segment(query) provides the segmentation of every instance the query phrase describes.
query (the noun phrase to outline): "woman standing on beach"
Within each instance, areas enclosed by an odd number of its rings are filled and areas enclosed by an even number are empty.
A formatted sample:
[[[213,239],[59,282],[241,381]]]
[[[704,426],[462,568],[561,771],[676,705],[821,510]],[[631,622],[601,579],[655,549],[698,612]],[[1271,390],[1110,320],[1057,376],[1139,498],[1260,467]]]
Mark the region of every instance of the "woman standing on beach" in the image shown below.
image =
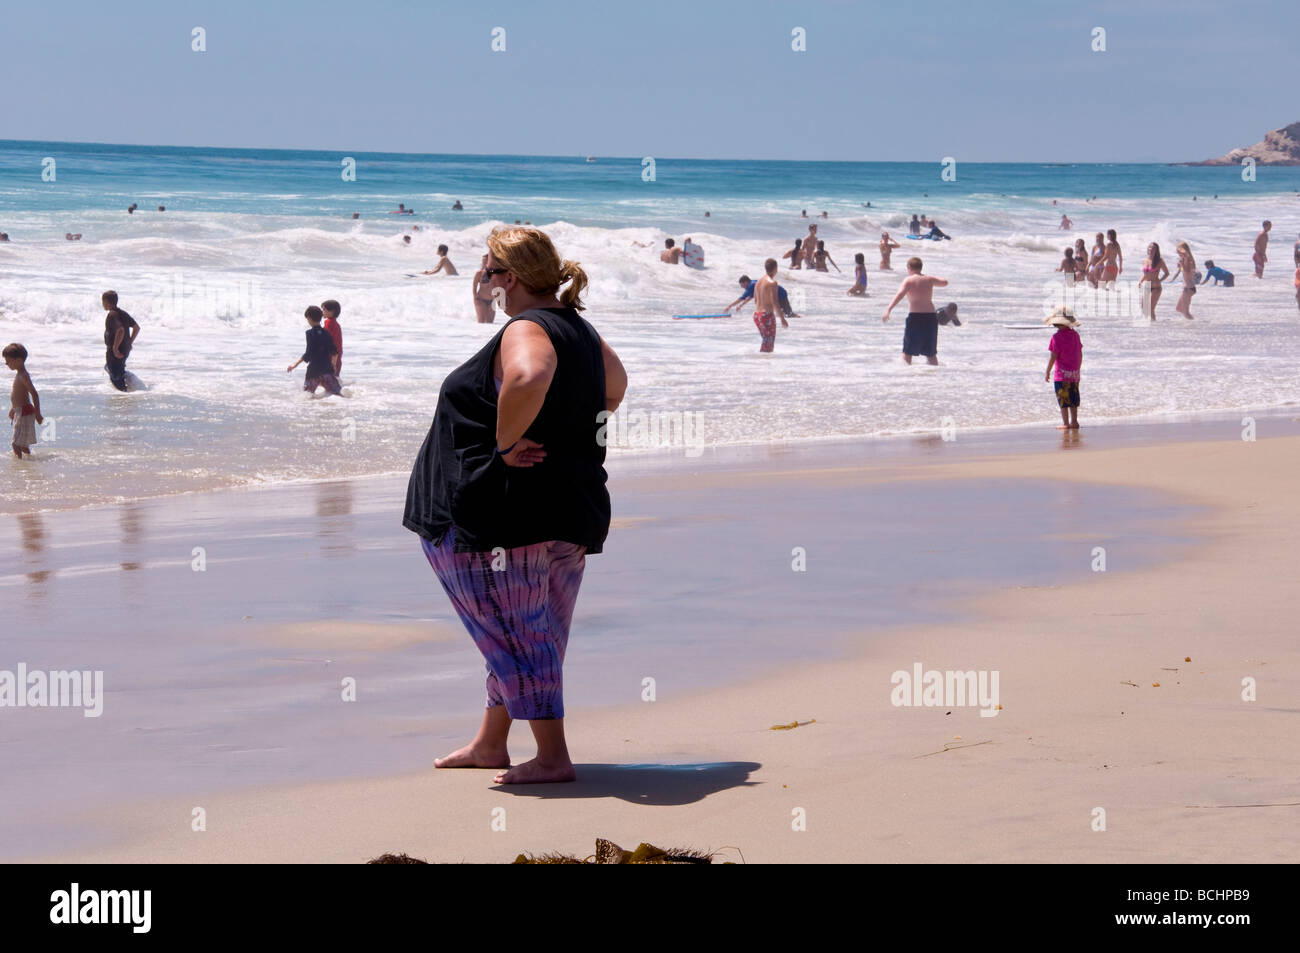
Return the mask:
[[[1139,282],[1139,286],[1146,284],[1146,288],[1142,289],[1143,293],[1143,309],[1146,315],[1151,321],[1155,321],[1155,309],[1162,292],[1162,279],[1169,277],[1169,270],[1161,256],[1158,244],[1153,242],[1148,246],[1147,257],[1142,270],[1143,274]]]
[[[510,227],[492,232],[483,282],[486,291],[500,289],[508,322],[483,349],[445,377],[433,421],[411,474],[403,524],[421,536],[425,556],[487,663],[487,706],[478,734],[469,744],[434,762],[436,767],[507,768],[495,776],[496,783],[561,782],[576,777],[563,732],[562,665],[586,555],[600,553],[610,524],[610,500],[606,489],[604,412],[613,412],[623,399],[628,379],[618,356],[579,313],[587,276],[576,262],[561,260],[548,236],[536,228]],[[506,739],[513,719],[528,719],[538,747],[537,758],[511,768]]]
[[[1075,243],[1074,263],[1075,267],[1075,283],[1082,283],[1087,276],[1089,263],[1086,242],[1083,238],[1078,238]]]
[[[1099,232],[1095,234],[1095,243],[1092,249],[1088,272],[1088,278],[1094,289],[1098,286],[1105,250],[1105,241],[1103,233]]]
[[[1196,264],[1187,242],[1183,241],[1176,245],[1178,256],[1178,267],[1173,276],[1175,280],[1181,275],[1183,279],[1183,288],[1174,310],[1188,319],[1194,319],[1190,312],[1191,297],[1196,293]]]
[[[1108,229],[1107,234],[1108,240],[1104,250],[1099,279],[1101,283],[1107,285],[1106,290],[1113,290],[1114,283],[1122,271],[1122,253],[1117,238],[1117,232],[1113,229]]]

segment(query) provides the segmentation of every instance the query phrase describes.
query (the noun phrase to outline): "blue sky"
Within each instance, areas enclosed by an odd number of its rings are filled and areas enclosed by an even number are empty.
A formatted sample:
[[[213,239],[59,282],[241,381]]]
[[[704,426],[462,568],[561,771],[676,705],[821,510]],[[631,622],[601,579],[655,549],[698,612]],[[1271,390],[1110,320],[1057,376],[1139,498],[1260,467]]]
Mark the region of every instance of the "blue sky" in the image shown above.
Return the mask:
[[[556,3],[234,0],[218,3],[154,0],[90,3],[75,0],[54,7],[6,3],[0,46],[0,138],[355,151],[908,161],[1173,161],[1213,157],[1300,118],[1297,5],[1290,2],[1036,2],[691,0],[685,3],[560,0]],[[207,52],[191,51],[191,28],[205,27]],[[1092,28],[1106,28],[1107,51],[1091,51]],[[506,51],[492,52],[492,28],[505,28]],[[806,52],[791,50],[793,28],[806,30]]]

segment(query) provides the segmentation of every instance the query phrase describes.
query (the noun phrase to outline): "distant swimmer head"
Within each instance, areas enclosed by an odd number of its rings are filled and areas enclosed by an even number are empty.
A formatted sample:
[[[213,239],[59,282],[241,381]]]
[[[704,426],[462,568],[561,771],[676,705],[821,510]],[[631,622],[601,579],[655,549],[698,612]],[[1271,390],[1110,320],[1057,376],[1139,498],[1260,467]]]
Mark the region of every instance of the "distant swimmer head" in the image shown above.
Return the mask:
[[[501,275],[503,285],[507,285],[512,276],[529,293],[536,296],[558,295],[561,305],[580,311],[584,309],[580,296],[588,285],[587,275],[578,262],[561,258],[549,236],[539,229],[530,227],[508,227],[494,230],[487,239],[490,254],[489,265],[494,261],[508,273]],[[506,306],[507,314],[514,315],[508,296]]]
[[[907,260],[907,267],[909,271],[920,273],[923,267],[923,263],[920,257],[913,256]]]
[[[449,250],[448,245],[442,244],[437,247],[437,253],[441,256],[446,256]]]
[[[406,244],[410,244],[412,238],[408,235],[404,235],[403,238],[403,242]]]
[[[353,212],[351,216],[353,220],[359,219],[359,213],[357,212]]]
[[[673,248],[675,245],[675,241],[671,238],[667,238],[665,241],[665,247],[669,249]]]
[[[778,268],[778,263],[776,259],[772,258],[768,258],[765,262],[765,271],[767,275],[771,276],[775,274]]]
[[[165,210],[165,206],[161,205],[159,205],[156,209],[160,212],[164,212]]]

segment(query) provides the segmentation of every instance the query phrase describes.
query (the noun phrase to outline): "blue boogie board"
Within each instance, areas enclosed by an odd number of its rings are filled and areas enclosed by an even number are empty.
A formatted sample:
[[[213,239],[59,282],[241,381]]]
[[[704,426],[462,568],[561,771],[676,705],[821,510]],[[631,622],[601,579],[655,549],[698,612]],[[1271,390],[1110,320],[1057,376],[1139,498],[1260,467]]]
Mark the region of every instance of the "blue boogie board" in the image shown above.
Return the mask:
[[[733,317],[734,315],[730,313],[722,313],[720,314],[693,314],[671,315],[674,320],[686,319],[702,319],[725,318]]]

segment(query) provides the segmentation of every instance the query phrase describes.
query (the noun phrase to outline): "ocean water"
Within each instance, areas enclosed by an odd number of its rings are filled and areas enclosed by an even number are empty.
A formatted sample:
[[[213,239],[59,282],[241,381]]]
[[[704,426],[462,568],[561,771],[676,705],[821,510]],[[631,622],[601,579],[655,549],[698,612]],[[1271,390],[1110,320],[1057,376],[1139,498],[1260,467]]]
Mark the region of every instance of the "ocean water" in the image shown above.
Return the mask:
[[[885,436],[938,430],[1050,426],[1058,419],[1050,387],[1043,380],[1050,330],[1009,330],[1003,325],[1034,324],[1066,293],[1053,271],[1071,240],[1116,227],[1128,263],[1117,292],[1071,298],[1083,321],[1082,420],[1087,424],[1227,410],[1294,406],[1300,335],[1291,247],[1300,235],[1300,168],[1262,168],[1246,183],[1237,169],[1142,165],[960,164],[953,182],[934,164],[655,160],[653,181],[640,158],[422,156],[356,153],[356,180],[343,181],[342,153],[0,142],[0,266],[0,338],[25,344],[48,424],[34,461],[7,461],[0,512],[68,507],[217,487],[324,479],[407,470],[429,425],[441,379],[497,331],[474,322],[470,280],[492,228],[521,218],[546,229],[564,256],[581,262],[591,278],[585,313],[629,367],[630,387],[610,455],[649,453],[663,445],[694,456],[713,446]],[[774,355],[760,355],[750,309],[731,319],[674,322],[670,314],[719,311],[738,295],[740,273],[754,276],[807,232],[807,209],[843,273],[781,272],[801,316],[779,331]],[[938,368],[899,361],[905,305],[880,321],[911,253],[951,283],[938,300],[959,302],[964,327],[941,329]],[[1141,316],[1134,286],[1147,242],[1157,241],[1169,259],[1177,239],[1238,275],[1237,288],[1201,287],[1188,322],[1172,313],[1178,289],[1167,289],[1153,324]],[[305,307],[330,297],[343,305],[345,399],[310,400],[284,368],[302,353]],[[128,366],[149,388],[126,396],[112,391],[103,370],[101,292],[109,287],[143,327]],[[707,268],[697,271],[658,263],[663,240],[689,236],[705,248]],[[1262,282],[1251,277],[1250,248],[1262,218],[1274,221],[1269,268]],[[955,238],[942,244],[902,239],[910,215],[924,212]],[[437,244],[448,243],[460,277],[405,277],[433,264]],[[901,240],[892,272],[879,272],[876,245],[883,228]],[[867,256],[869,298],[848,298],[855,252]],[[1072,234],[1057,229],[1062,210],[1076,222]],[[388,215],[399,201],[417,210],[413,216]]]

